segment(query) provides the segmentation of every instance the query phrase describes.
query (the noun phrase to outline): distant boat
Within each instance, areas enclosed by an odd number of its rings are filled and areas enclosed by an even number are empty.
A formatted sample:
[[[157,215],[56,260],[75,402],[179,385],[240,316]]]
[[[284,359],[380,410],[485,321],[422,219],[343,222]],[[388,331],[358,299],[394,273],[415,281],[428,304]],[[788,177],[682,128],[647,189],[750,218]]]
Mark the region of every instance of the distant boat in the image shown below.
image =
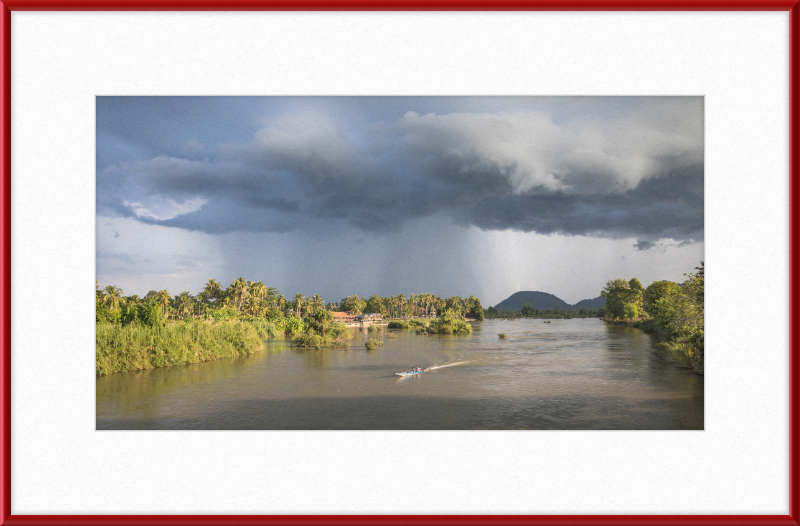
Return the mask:
[[[406,376],[420,374],[424,372],[424,371],[420,370],[422,371],[412,372],[403,372],[395,373],[396,375],[401,376]]]

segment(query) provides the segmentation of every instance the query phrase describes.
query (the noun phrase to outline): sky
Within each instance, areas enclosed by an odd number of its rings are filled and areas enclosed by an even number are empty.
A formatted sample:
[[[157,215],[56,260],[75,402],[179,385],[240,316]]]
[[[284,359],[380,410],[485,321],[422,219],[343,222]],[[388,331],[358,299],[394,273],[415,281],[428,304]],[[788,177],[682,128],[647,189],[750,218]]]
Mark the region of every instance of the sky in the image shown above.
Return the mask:
[[[521,290],[547,291],[570,303],[598,296],[608,279],[638,277],[644,285],[660,280],[682,281],[704,258],[704,117],[703,97],[275,97],[96,97],[97,155],[97,276],[100,286],[116,285],[129,295],[164,289],[175,295],[186,290],[196,295],[212,277],[225,286],[240,276],[278,289],[286,296],[320,294],[328,303],[356,293],[361,297],[429,292],[441,297],[476,295],[486,308]]]

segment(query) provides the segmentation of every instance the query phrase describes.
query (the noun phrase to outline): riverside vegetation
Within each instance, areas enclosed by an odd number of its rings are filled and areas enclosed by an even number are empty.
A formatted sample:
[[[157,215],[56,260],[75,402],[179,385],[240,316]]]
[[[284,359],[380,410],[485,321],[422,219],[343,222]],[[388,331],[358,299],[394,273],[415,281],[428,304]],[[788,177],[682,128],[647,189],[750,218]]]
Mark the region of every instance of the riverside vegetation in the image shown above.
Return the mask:
[[[662,340],[657,346],[658,352],[667,359],[700,374],[704,373],[704,264],[702,260],[694,273],[685,274],[686,280],[681,284],[668,281],[656,281],[645,289],[637,278],[629,280],[619,279],[608,281],[602,293],[606,300],[604,321],[614,323],[629,323],[647,332],[660,334]]]
[[[196,363],[257,352],[263,350],[263,340],[270,338],[290,337],[294,346],[314,348],[348,348],[352,333],[344,323],[333,321],[333,311],[349,311],[354,315],[369,313],[409,319],[400,321],[416,328],[418,333],[445,334],[471,332],[472,328],[463,318],[483,319],[483,309],[478,299],[473,296],[466,298],[455,296],[444,299],[429,293],[385,297],[374,295],[365,300],[356,295],[346,297],[339,303],[326,303],[317,293],[309,298],[297,293],[290,301],[274,288],[240,277],[224,289],[215,279],[210,279],[203,290],[195,296],[185,291],[174,297],[167,290],[151,291],[141,299],[138,295],[124,296],[122,290],[113,285],[101,289],[96,285],[96,374],[105,375],[117,372]],[[383,343],[379,338],[369,338],[380,343],[371,343],[367,348],[375,348]],[[412,316],[425,316],[420,321]]]

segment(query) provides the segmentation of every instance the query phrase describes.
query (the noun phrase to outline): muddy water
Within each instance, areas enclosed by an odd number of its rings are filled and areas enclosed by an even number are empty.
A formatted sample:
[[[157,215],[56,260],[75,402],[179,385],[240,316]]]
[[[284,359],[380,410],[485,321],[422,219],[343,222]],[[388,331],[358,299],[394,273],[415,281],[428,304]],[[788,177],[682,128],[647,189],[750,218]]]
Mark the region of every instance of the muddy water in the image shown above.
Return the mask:
[[[378,334],[386,344],[371,352],[362,344],[371,333],[355,331],[350,350],[292,349],[286,340],[267,340],[264,353],[194,365],[116,374],[96,379],[97,429],[362,429],[373,430],[498,429],[703,429],[703,377],[670,365],[655,355],[653,338],[633,328],[607,325],[596,319],[552,320],[519,319],[514,321],[494,320],[474,323],[472,335],[422,336],[407,330],[384,330]],[[426,373],[405,378],[393,375],[416,366],[424,368]]]

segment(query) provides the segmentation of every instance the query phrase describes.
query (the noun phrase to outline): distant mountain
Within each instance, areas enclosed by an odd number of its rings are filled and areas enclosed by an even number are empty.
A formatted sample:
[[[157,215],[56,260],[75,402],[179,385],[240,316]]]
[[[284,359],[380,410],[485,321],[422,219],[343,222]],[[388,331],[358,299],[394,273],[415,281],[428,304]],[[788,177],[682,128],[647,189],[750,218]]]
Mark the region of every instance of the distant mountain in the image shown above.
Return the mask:
[[[597,309],[605,306],[605,299],[601,297],[583,300],[573,305],[567,303],[556,296],[548,293],[537,291],[521,291],[515,293],[495,306],[497,310],[521,310],[524,304],[529,302],[533,308],[541,309],[551,309],[555,308],[568,309]]]
[[[605,299],[601,296],[597,297],[592,299],[585,299],[580,301],[571,307],[579,310],[583,308],[589,310],[594,310],[605,307]]]

